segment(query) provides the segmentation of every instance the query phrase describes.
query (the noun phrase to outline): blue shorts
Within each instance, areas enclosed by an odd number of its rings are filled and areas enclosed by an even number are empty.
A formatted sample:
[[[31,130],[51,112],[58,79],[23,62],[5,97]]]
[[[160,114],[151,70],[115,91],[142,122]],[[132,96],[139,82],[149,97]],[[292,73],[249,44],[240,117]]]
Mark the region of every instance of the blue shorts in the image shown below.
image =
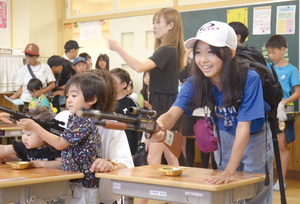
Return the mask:
[[[250,135],[249,140],[243,155],[239,164],[237,168],[237,171],[252,173],[265,173],[265,165],[267,160],[269,171],[271,175],[270,182],[270,186],[264,186],[264,182],[259,182],[256,194],[253,198],[244,200],[242,203],[253,204],[261,203],[265,203],[272,204],[273,192],[272,188],[273,184],[273,147],[271,131],[269,124],[265,123],[262,128],[255,133]],[[226,167],[230,158],[231,152],[235,138],[235,136],[223,130],[220,130],[220,134],[222,155],[222,161],[220,166],[220,144],[217,151],[215,151],[215,159],[220,170],[224,170]],[[217,133],[215,129],[215,136]]]

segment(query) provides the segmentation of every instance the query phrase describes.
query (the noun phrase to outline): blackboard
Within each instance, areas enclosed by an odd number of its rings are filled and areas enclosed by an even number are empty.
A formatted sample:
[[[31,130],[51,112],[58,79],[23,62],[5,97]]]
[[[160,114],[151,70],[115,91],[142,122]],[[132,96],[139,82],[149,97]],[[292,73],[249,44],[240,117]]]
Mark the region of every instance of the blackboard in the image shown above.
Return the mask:
[[[277,6],[296,5],[295,26],[295,34],[291,34],[283,35],[286,39],[288,43],[288,54],[289,62],[298,68],[299,62],[299,1],[284,1],[286,2],[281,2],[261,4],[247,6],[231,7],[202,10],[191,11],[181,12],[181,16],[182,20],[184,35],[184,39],[187,40],[188,38],[195,37],[196,33],[201,26],[207,22],[214,20],[225,22],[227,22],[227,10],[234,9],[243,8],[248,7],[248,24],[249,36],[248,41],[244,42],[244,45],[249,44],[247,45],[255,46],[259,51],[263,52],[262,48],[265,44],[269,37],[276,34],[276,30]],[[266,6],[271,6],[271,34],[267,35],[252,35],[253,25],[253,8],[258,7],[263,7]],[[298,101],[294,102],[296,110],[298,110]]]

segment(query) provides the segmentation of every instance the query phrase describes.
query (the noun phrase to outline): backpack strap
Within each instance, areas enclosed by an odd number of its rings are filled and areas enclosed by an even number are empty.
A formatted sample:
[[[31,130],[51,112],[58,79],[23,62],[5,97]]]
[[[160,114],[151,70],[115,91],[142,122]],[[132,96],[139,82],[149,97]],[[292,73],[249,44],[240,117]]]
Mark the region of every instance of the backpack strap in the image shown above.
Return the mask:
[[[29,72],[32,77],[32,78],[36,78],[36,77],[33,72],[30,65],[28,63],[27,66]]]
[[[218,120],[214,107],[211,111],[211,114],[215,123],[216,128],[217,132],[218,140],[219,138],[220,153],[220,160],[219,165],[221,165],[222,161],[222,150],[221,143],[220,134],[218,122]],[[215,160],[214,162],[212,161],[213,169],[217,169],[217,166],[214,167],[215,164],[216,166],[216,164]],[[211,159],[213,160],[214,158]]]

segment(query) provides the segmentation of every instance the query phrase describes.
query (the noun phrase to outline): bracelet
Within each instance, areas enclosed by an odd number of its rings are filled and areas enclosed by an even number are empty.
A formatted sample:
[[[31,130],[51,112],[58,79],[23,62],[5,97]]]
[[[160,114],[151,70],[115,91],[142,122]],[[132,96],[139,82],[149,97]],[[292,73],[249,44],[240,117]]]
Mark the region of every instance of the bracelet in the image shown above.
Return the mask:
[[[114,162],[110,159],[107,159],[107,161],[111,163],[114,167],[114,168],[118,167],[118,164]]]

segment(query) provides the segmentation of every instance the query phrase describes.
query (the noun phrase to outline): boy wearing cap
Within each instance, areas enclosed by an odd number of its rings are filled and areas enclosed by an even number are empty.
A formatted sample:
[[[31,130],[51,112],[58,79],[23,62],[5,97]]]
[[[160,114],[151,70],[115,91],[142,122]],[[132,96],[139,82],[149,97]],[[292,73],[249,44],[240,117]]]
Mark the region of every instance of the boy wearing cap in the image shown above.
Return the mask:
[[[57,112],[60,112],[59,97],[60,96],[64,97],[64,85],[63,87],[59,87],[60,75],[62,71],[63,67],[63,60],[60,56],[56,55],[53,55],[48,59],[47,63],[50,67],[54,76],[55,76],[56,81],[55,83],[55,87],[52,91],[54,97],[52,102],[53,108],[54,106],[57,110]]]
[[[87,62],[86,62],[85,58],[81,57],[78,57],[74,59],[72,68],[73,68],[76,74],[78,74],[86,71],[86,66]]]
[[[9,98],[13,100],[20,96],[20,98],[25,104],[27,107],[31,99],[31,95],[27,88],[27,85],[30,79],[34,78],[38,78],[42,83],[44,88],[45,86],[46,88],[42,90],[43,94],[44,94],[52,90],[55,86],[55,78],[50,68],[47,64],[37,61],[39,57],[39,48],[36,44],[32,43],[29,43],[25,48],[24,52],[26,56],[26,60],[27,64],[21,67],[19,71],[18,80],[20,87],[20,88]],[[19,106],[19,111],[22,111],[24,106]],[[46,85],[49,84],[48,86]]]

